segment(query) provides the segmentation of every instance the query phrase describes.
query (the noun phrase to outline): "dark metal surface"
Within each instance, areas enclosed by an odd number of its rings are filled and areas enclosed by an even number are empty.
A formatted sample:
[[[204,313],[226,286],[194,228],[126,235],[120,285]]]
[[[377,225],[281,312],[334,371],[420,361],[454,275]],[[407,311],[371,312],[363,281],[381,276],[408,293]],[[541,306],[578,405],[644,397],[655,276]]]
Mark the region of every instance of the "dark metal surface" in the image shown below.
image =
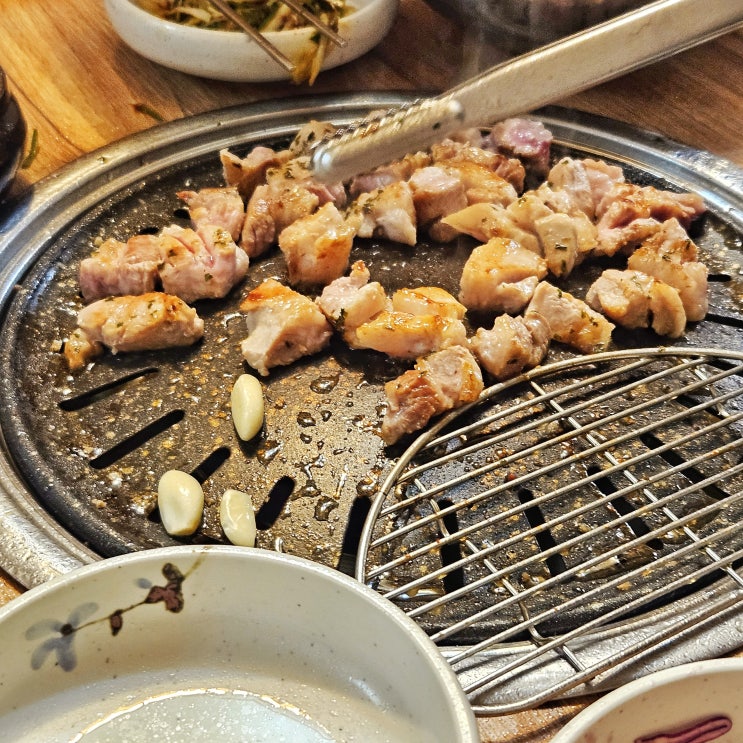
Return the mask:
[[[375,431],[381,416],[382,384],[401,369],[373,353],[352,352],[335,345],[327,353],[275,372],[266,380],[267,420],[259,441],[246,445],[238,443],[228,412],[230,384],[245,370],[237,345],[245,334],[242,320],[233,315],[242,292],[267,276],[285,276],[280,257],[255,260],[245,284],[224,301],[198,304],[208,329],[204,343],[185,351],[105,357],[83,374],[69,375],[56,348],[72,328],[79,303],[76,284],[77,263],[91,251],[95,237],[124,237],[183,219],[175,192],[185,186],[197,188],[222,182],[217,150],[228,146],[242,154],[257,144],[286,142],[310,117],[346,124],[371,110],[412,100],[396,93],[353,96],[309,98],[239,107],[161,126],[87,156],[39,185],[0,227],[0,286],[2,290],[1,415],[4,445],[0,476],[0,556],[3,566],[28,586],[95,557],[172,543],[151,511],[158,477],[170,467],[193,471],[203,480],[207,498],[205,524],[195,541],[220,541],[215,505],[223,489],[236,487],[250,491],[259,510],[259,546],[278,548],[331,565],[341,565],[353,539],[345,539],[349,521],[362,520],[369,500],[400,450],[385,452]],[[730,164],[614,123],[552,108],[541,115],[565,151],[609,158],[627,166],[629,177],[673,188],[699,191],[713,210],[696,236],[717,279],[712,285],[712,313],[719,319],[692,327],[684,342],[734,348],[740,333],[740,278],[730,266],[738,260],[741,227],[740,173]],[[454,246],[420,245],[415,251],[384,243],[360,242],[355,249],[386,288],[435,282],[453,291],[470,244],[464,239]],[[621,341],[630,345],[647,346],[647,338],[639,334]]]

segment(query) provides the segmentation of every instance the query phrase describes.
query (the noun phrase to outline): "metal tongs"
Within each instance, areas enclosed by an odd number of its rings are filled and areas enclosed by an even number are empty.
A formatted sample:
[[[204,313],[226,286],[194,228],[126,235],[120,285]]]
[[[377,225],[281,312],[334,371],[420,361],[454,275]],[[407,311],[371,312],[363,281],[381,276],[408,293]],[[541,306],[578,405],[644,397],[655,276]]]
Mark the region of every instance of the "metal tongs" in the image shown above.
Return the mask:
[[[253,40],[270,56],[291,73],[296,65],[264,37],[257,29],[252,26],[230,6],[226,0],[209,0],[210,4],[219,10],[223,15],[234,23]],[[340,47],[345,47],[348,43],[338,33],[307,9],[300,0],[282,0],[282,2],[325,36],[333,43]]]
[[[317,179],[327,182],[342,181],[411,152],[428,147],[453,131],[470,126],[484,126],[534,109],[692,47],[743,25],[743,2],[739,0],[658,0],[645,6],[494,67],[438,96],[356,122],[318,142],[311,156],[311,167]]]

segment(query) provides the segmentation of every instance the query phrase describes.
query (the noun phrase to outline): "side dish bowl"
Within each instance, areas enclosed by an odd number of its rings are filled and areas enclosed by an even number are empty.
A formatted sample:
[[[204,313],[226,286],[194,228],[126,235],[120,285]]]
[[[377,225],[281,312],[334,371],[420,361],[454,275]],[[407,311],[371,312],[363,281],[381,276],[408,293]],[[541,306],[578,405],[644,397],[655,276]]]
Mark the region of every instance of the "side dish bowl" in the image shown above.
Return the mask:
[[[138,552],[82,567],[37,587],[0,610],[0,725],[5,740],[36,741],[183,740],[183,730],[189,730],[189,739],[239,741],[250,731],[250,741],[300,740],[431,741],[472,743],[478,740],[475,718],[452,670],[424,632],[399,609],[362,584],[334,570],[303,559],[262,550],[219,546],[180,546]]]
[[[141,55],[157,63],[187,73],[208,78],[238,82],[264,82],[290,79],[291,74],[273,59],[243,32],[215,30],[193,27],[162,19],[142,9],[131,0],[105,0],[105,6],[113,27],[125,43]],[[387,34],[396,16],[399,0],[349,0],[350,12],[340,21],[338,32],[348,43],[342,48],[330,44],[321,69],[333,68],[357,58],[376,46]],[[295,63],[314,50],[313,38],[317,33],[313,27],[264,33],[265,39]]]
[[[621,687],[601,698],[578,715],[554,738],[552,743],[668,743],[674,741],[681,743],[702,743],[708,741],[727,743],[743,740],[743,697],[740,690],[743,685],[743,659],[731,658],[690,663],[656,672]]]

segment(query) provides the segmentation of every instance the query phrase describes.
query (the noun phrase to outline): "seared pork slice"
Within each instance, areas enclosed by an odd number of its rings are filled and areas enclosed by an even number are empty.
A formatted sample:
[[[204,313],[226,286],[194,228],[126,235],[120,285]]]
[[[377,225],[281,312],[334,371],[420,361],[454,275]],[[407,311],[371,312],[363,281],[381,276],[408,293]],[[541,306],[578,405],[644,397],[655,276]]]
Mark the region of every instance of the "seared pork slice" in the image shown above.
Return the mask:
[[[518,198],[518,193],[511,183],[486,166],[476,162],[464,161],[447,161],[436,163],[452,176],[457,178],[462,182],[468,204],[481,203],[507,205]]]
[[[546,319],[550,327],[551,339],[564,343],[584,353],[589,353],[605,350],[609,344],[614,326],[601,314],[595,311],[583,301],[567,292],[561,290],[547,282],[541,282],[537,287],[527,309],[526,316],[537,313]]]
[[[433,286],[411,288],[404,288],[395,292],[392,297],[392,308],[396,311],[409,313],[415,315],[438,315],[459,320],[463,320],[466,310],[465,306],[459,302],[448,292],[442,288]]]
[[[149,292],[141,295],[112,297],[96,301],[85,307],[78,313],[77,322],[79,328],[92,343],[98,342],[109,348],[113,353],[152,350],[191,345],[201,338],[204,332],[204,323],[194,310],[178,297],[159,292]]]
[[[455,345],[466,345],[466,330],[461,320],[433,314],[425,315],[414,315],[406,312],[390,311],[383,311],[367,322],[356,328],[356,347],[376,350],[395,358],[412,359]]]
[[[370,274],[363,261],[356,261],[352,266],[349,276],[338,278],[323,289],[322,294],[315,300],[318,306],[331,323],[342,335],[345,341],[353,348],[357,348],[356,328],[367,322],[382,311],[391,309],[391,304],[380,282],[370,282]]]
[[[223,174],[226,184],[237,188],[243,201],[247,201],[257,186],[266,182],[266,173],[269,169],[279,167],[291,159],[292,155],[290,150],[275,151],[270,148],[262,146],[255,146],[245,158],[241,158],[226,149],[221,150],[219,154],[223,169]]]
[[[73,330],[69,337],[65,342],[63,348],[63,354],[69,368],[72,372],[78,371],[86,366],[89,362],[103,353],[105,348],[103,344],[90,338],[82,329],[78,327]]]
[[[273,279],[268,279],[248,293],[239,308],[246,313],[246,322],[249,334],[241,344],[241,351],[247,363],[262,375],[267,375],[270,368],[281,365],[287,365],[304,356],[316,353],[329,343],[332,333],[332,327],[315,303],[309,298],[285,286]]]
[[[441,223],[450,227],[461,233],[469,235],[482,242],[486,242],[492,238],[498,237],[511,239],[537,255],[541,255],[541,247],[537,236],[531,231],[522,227],[516,222],[512,213],[501,205],[478,203],[442,218]]]
[[[553,139],[552,133],[540,122],[521,118],[510,118],[497,123],[490,132],[490,140],[496,150],[507,155],[515,157],[525,163],[527,171],[534,177],[543,177],[548,173],[551,147]]]
[[[286,260],[290,285],[326,285],[343,275],[347,269],[355,231],[353,225],[348,223],[333,203],[327,203],[312,214],[297,220],[285,228],[278,237],[279,246]]]
[[[158,276],[157,269],[161,259],[161,255],[158,237],[153,235],[139,235],[129,239],[126,243],[110,238],[106,240],[88,257],[81,261],[79,269],[79,285],[84,299],[89,302],[109,296],[146,293],[155,289]]]
[[[643,187],[627,183],[620,183],[614,185],[606,194],[597,208],[598,221],[597,225],[599,242],[597,254],[612,255],[622,249],[632,249],[660,229],[660,223],[675,217],[683,227],[688,229],[692,221],[701,215],[705,210],[703,200],[695,193],[676,193],[660,190],[650,186]]]
[[[549,272],[558,277],[564,277],[569,275],[580,261],[585,253],[581,252],[579,237],[575,224],[575,218],[565,214],[552,213],[537,220],[533,224],[540,241],[543,253]]]
[[[412,190],[408,183],[400,181],[368,193],[361,194],[351,207],[348,219],[356,228],[359,237],[368,238],[375,236],[413,246],[417,240],[417,222]]]
[[[429,226],[437,221],[442,217],[465,208],[467,204],[464,185],[461,180],[440,167],[436,166],[429,166],[417,170],[412,174],[408,182],[412,190],[413,202],[415,207],[417,224],[421,226]]]
[[[519,312],[528,304],[538,283],[547,273],[547,265],[542,257],[522,247],[515,241],[503,238],[493,238],[483,245],[474,249],[464,266],[460,282],[459,301],[470,310],[504,312],[511,314]]]
[[[406,154],[403,158],[378,167],[371,171],[358,175],[351,179],[348,188],[350,195],[354,198],[363,193],[374,191],[399,181],[407,181],[415,171],[431,164],[431,157],[429,153],[420,151],[419,152]]]
[[[320,202],[319,197],[303,186],[294,184],[260,184],[254,190],[248,202],[239,245],[251,258],[261,255],[276,241],[281,231],[298,219],[307,216],[316,210]]]
[[[587,303],[594,309],[603,313],[616,323],[628,328],[652,328],[657,334],[676,338],[683,334],[686,322],[686,316],[678,291],[666,284],[639,271],[608,269],[591,285],[586,296]]]
[[[336,131],[336,127],[332,123],[315,120],[311,120],[300,128],[289,146],[290,151],[294,157],[305,156],[311,155],[312,150],[317,143],[325,137],[331,135]]]
[[[644,242],[628,259],[628,268],[643,272],[673,287],[678,291],[688,321],[700,321],[706,316],[708,309],[708,268],[696,259],[698,254],[697,247],[677,220],[671,219],[663,223],[658,231]]]
[[[200,227],[207,225],[217,225],[228,231],[234,241],[240,236],[245,214],[244,204],[237,187],[233,186],[217,188],[204,188],[197,192],[190,190],[181,191],[176,194],[186,203],[193,226],[198,231]]]
[[[499,178],[507,182],[515,192],[521,192],[524,186],[525,170],[520,160],[515,158],[510,158],[503,154],[468,141],[457,141],[449,137],[431,148],[432,159],[434,164],[457,166],[462,165],[468,166],[475,165],[484,170],[479,173],[478,178],[484,178],[484,171],[492,173]],[[502,187],[494,180],[492,185],[496,192],[500,193]],[[507,188],[504,193],[512,193]],[[480,144],[485,144],[481,138]],[[478,184],[472,183],[472,188]],[[473,175],[478,171],[472,170]]]
[[[482,374],[472,354],[463,346],[455,346],[432,354],[417,360],[415,367],[385,385],[387,408],[381,425],[381,436],[387,445],[393,444],[406,434],[412,433],[424,427],[434,416],[476,400],[483,389]]]
[[[162,261],[158,268],[164,293],[178,295],[184,302],[192,302],[200,299],[224,297],[247,273],[249,260],[246,254],[236,246],[228,231],[216,225],[201,225],[199,232],[172,224],[161,231],[160,242]]]
[[[550,326],[546,319],[537,313],[532,313],[524,317],[520,316],[514,317],[507,314],[500,315],[495,319],[492,329],[479,328],[476,333],[470,340],[470,347],[482,368],[498,380],[505,380],[539,364],[547,353],[551,334]]]

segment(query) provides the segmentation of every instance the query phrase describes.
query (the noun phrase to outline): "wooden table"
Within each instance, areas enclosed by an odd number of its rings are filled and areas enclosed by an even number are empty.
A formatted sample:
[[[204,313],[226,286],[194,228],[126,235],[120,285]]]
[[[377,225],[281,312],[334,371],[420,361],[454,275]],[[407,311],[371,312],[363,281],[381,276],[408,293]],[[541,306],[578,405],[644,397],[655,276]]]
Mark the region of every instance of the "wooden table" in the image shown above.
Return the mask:
[[[21,172],[13,189],[20,192],[82,154],[158,123],[136,106],[145,102],[167,121],[231,105],[300,94],[374,90],[436,90],[448,87],[504,56],[496,44],[482,44],[476,30],[460,28],[419,0],[401,0],[400,15],[391,33],[381,45],[360,60],[321,75],[312,90],[290,84],[233,84],[198,79],[151,64],[126,47],[115,35],[98,0],[50,3],[46,0],[0,1],[0,64],[6,72],[10,89],[20,102],[30,130],[38,131],[39,152],[29,167]],[[743,165],[743,32],[737,32],[559,103],[614,118],[658,132],[689,145],[707,150]],[[556,703],[534,711],[480,721],[483,741],[547,742],[586,702],[571,704]],[[0,605],[13,599],[22,590],[0,568]]]

